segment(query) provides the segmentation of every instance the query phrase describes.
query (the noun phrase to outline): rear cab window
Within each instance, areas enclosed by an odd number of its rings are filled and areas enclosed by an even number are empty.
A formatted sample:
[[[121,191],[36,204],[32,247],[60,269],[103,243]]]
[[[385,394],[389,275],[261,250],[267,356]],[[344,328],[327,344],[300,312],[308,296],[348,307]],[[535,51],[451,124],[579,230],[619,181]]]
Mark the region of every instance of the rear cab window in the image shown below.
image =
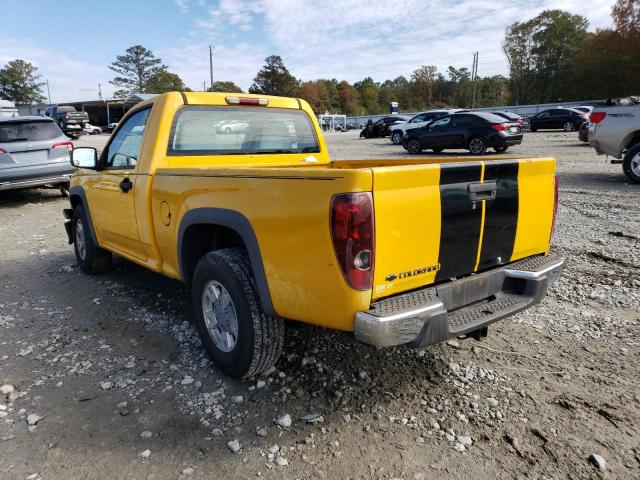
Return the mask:
[[[23,121],[18,121],[0,122],[0,143],[6,143],[26,141],[30,142],[51,140],[62,136],[63,134],[59,127],[52,120],[27,120]]]
[[[179,109],[174,118],[168,149],[168,155],[180,156],[191,155],[230,155],[284,153],[320,153],[320,147],[313,125],[308,115],[303,110],[257,107],[193,106],[186,106]]]

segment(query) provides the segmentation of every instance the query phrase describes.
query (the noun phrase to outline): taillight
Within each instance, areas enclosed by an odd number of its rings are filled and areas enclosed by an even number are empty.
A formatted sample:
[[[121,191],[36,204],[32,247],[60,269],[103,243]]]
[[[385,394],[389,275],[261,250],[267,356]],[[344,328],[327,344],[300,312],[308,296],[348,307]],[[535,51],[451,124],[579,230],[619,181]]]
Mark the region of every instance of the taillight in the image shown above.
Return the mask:
[[[551,232],[550,237],[550,242],[553,235],[555,227],[558,207],[558,202],[559,198],[558,193],[558,181],[557,174],[554,174],[554,198],[553,215]]]
[[[596,124],[602,121],[606,116],[606,112],[592,112],[589,116],[589,121],[592,123]]]
[[[507,129],[508,127],[508,125],[504,123],[500,123],[502,124],[492,124],[491,127],[495,130],[499,131],[503,131]]]
[[[73,151],[74,147],[73,143],[70,141],[64,141],[60,142],[57,142],[53,144],[51,148],[52,150],[58,148],[67,148],[69,152]]]
[[[267,106],[268,104],[268,99],[264,98],[242,97],[234,97],[230,96],[225,98],[228,104],[246,105],[250,105]]]
[[[332,239],[337,259],[346,280],[351,287],[358,290],[368,290],[372,287],[375,253],[373,200],[370,192],[361,192],[359,193],[346,193],[334,195],[331,202],[330,221]]]
[[[0,154],[4,154],[8,152],[3,148],[0,148]]]

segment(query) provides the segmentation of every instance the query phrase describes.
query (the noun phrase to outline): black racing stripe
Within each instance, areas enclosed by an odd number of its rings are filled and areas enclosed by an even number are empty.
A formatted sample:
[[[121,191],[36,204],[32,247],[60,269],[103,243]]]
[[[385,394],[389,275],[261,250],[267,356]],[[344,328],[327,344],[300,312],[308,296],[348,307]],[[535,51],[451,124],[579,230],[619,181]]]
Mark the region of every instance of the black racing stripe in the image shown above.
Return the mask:
[[[478,270],[484,270],[510,261],[513,251],[518,220],[518,176],[519,164],[517,160],[512,162],[486,162],[484,181],[496,180],[497,190],[495,199],[486,202],[484,229],[481,254]]]
[[[442,165],[440,177],[441,215],[441,229],[439,259],[440,269],[436,275],[436,282],[442,281],[454,277],[467,274],[472,272],[476,263],[482,212],[480,203],[475,206],[469,197],[468,183],[481,181],[481,164],[477,163],[471,164],[460,164]]]

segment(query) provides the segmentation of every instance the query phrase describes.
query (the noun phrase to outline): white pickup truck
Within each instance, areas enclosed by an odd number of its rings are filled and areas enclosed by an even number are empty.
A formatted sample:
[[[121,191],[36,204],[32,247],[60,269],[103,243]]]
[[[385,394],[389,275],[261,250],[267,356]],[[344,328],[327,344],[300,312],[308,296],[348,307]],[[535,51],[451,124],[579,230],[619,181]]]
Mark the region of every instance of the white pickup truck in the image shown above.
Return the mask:
[[[640,102],[637,97],[628,97],[630,98],[613,101],[611,106],[598,107],[591,112],[589,128],[589,142],[599,155],[605,154],[613,157],[612,163],[621,163],[625,174],[632,183],[640,183]]]

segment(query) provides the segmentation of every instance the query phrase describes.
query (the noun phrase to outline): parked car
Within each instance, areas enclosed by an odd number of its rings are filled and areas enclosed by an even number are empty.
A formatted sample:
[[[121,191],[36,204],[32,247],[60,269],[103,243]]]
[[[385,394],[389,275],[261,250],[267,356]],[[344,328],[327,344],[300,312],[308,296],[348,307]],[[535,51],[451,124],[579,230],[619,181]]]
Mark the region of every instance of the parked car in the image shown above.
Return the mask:
[[[568,132],[578,130],[580,126],[583,122],[588,121],[588,117],[585,113],[575,109],[559,107],[545,110],[533,116],[529,117],[530,130],[534,132],[540,129],[562,129]]]
[[[589,142],[588,136],[589,130],[589,122],[583,122],[580,127],[578,136],[580,141],[587,143]]]
[[[397,122],[389,127],[389,135],[392,142],[397,145],[402,144],[402,138],[408,129],[421,127],[434,120],[443,116],[456,112],[458,110],[448,109],[442,109],[438,110],[432,110],[420,113],[406,121]]]
[[[612,163],[622,164],[624,173],[631,182],[640,184],[640,103],[636,103],[632,96],[630,99],[622,99],[618,101],[611,101],[611,106],[595,108],[590,116],[589,133],[589,142],[599,155],[605,154],[613,157]]]
[[[492,113],[501,117],[511,122],[515,122],[520,128],[524,128],[529,126],[528,119],[525,118],[515,113],[506,111],[494,111]]]
[[[0,117],[0,190],[4,190],[43,186],[47,186],[60,189],[63,194],[67,192],[70,177],[75,169],[70,163],[70,153],[73,149],[73,143],[64,134],[53,119],[40,116],[19,116],[15,117]]]
[[[227,121],[225,122],[221,122],[217,128],[217,133],[244,133],[250,125],[245,121]]]
[[[399,115],[389,115],[379,119],[374,122],[370,120],[361,132],[360,137],[368,138],[385,137],[389,135],[389,127],[401,122],[409,120],[410,117]]]
[[[140,103],[130,109],[98,158],[95,148],[76,148],[72,160],[80,168],[73,178],[65,228],[81,271],[95,274],[109,269],[113,253],[189,285],[194,324],[215,367],[232,377],[251,377],[273,367],[284,348],[285,318],[354,333],[356,340],[378,347],[406,344],[419,348],[463,335],[480,338],[491,324],[537,304],[562,270],[563,258],[548,253],[557,204],[555,161],[551,157],[484,161],[485,181],[481,182],[481,163],[460,157],[443,163],[407,161],[397,158],[364,162],[331,161],[313,110],[306,101],[294,98],[242,94],[169,92]],[[243,141],[210,133],[219,119],[245,121],[251,125]]]
[[[461,148],[467,149],[474,155],[484,154],[488,148],[492,148],[499,153],[506,151],[508,147],[521,144],[523,136],[521,128],[514,122],[507,122],[504,118],[491,113],[479,112],[468,112],[449,115],[433,121],[424,127],[408,130],[403,139],[403,146],[410,154],[417,154],[426,149],[430,149],[436,153],[441,153],[444,149]]]
[[[86,124],[84,128],[84,132],[91,135],[96,135],[102,133],[102,129],[100,127],[89,124]]]
[[[79,112],[72,106],[53,106],[45,112],[45,115],[53,119],[64,133],[71,138],[79,138],[84,132],[84,128],[89,122],[89,118],[87,112]]]

